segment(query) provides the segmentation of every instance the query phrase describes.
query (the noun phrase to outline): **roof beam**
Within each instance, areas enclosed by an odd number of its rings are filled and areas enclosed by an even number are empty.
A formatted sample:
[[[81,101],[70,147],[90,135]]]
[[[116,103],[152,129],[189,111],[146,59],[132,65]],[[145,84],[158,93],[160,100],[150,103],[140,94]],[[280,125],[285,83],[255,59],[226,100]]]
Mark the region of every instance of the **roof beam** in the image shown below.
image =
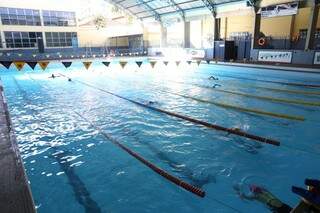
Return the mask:
[[[203,9],[207,7],[205,6],[201,6],[197,7],[194,7],[186,9],[184,9],[184,12],[192,10],[201,9]],[[161,16],[166,15],[173,14],[177,12],[175,11],[171,11],[173,12],[162,13]],[[150,18],[153,16],[145,16],[143,17],[139,17],[142,19]]]
[[[185,18],[185,14],[183,9],[182,11],[182,8],[174,1],[176,0],[167,0],[167,1],[171,7],[172,7],[177,11],[178,11],[180,15],[184,22]]]
[[[154,8],[153,8],[149,5],[148,4],[146,1],[142,0],[136,0],[145,7],[146,7],[149,12],[153,13],[153,15],[156,21],[157,21],[161,22],[161,18],[159,13],[154,10]]]
[[[189,0],[189,1],[178,3],[175,4],[178,5],[180,6],[181,5],[190,3],[200,1],[198,0]],[[157,7],[159,8],[154,8],[155,11],[162,9],[169,8],[172,6],[168,5],[167,6]],[[140,11],[142,12],[133,13],[136,15],[146,12],[144,11]]]
[[[209,0],[202,0],[202,1],[205,5],[210,11],[215,18],[216,16],[216,12],[215,5]]]

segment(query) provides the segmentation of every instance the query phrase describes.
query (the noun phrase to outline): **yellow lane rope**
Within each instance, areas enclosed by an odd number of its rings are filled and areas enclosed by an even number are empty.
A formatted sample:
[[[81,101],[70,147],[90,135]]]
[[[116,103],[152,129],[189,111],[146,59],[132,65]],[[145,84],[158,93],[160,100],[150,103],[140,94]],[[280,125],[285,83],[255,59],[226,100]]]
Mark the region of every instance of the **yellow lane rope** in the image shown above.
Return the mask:
[[[170,82],[181,84],[187,84],[202,88],[211,89],[220,92],[228,93],[229,94],[242,96],[252,98],[263,100],[267,100],[267,101],[284,103],[301,105],[310,106],[320,106],[320,102],[310,102],[299,100],[291,99],[273,98],[275,97],[260,96],[243,93],[239,92],[231,91],[220,89],[215,88],[208,86],[201,85],[193,83],[188,83],[170,80]]]

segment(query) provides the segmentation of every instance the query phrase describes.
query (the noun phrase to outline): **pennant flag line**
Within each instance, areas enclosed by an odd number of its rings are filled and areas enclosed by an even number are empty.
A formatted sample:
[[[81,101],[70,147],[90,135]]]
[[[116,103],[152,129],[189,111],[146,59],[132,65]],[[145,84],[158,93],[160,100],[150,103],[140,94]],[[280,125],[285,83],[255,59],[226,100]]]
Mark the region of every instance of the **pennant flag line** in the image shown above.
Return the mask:
[[[136,61],[136,63],[138,66],[140,68],[143,62],[141,61]]]
[[[34,70],[37,64],[37,62],[26,62],[32,69],[33,70]]]
[[[202,60],[199,60],[196,62],[198,66],[200,65],[201,61]]]
[[[206,60],[207,64],[210,64],[210,60]]]
[[[178,65],[182,62],[179,61],[176,61],[176,66],[180,66]]]
[[[111,62],[107,61],[103,61],[105,62],[101,62],[107,67],[109,67],[109,66]]]
[[[189,65],[193,62],[189,60],[189,61],[186,62],[188,63]]]
[[[17,61],[13,62],[16,68],[20,71],[22,70],[25,64],[25,62],[20,61]]]
[[[50,62],[48,61],[41,61],[37,63],[39,64],[39,65],[43,71],[45,70]]]
[[[150,61],[150,64],[152,68],[154,68],[156,63],[158,62],[155,61]]]
[[[9,69],[12,63],[12,61],[0,61],[0,65],[1,64],[8,69]]]
[[[169,62],[167,61],[163,61],[164,65],[167,66]]]
[[[119,63],[122,68],[124,68],[127,64],[127,62],[125,61],[120,61]]]
[[[88,70],[92,63],[93,62],[82,62],[86,69]]]
[[[61,62],[64,66],[65,68],[69,68],[72,64],[72,62],[68,62],[64,61],[66,62]]]

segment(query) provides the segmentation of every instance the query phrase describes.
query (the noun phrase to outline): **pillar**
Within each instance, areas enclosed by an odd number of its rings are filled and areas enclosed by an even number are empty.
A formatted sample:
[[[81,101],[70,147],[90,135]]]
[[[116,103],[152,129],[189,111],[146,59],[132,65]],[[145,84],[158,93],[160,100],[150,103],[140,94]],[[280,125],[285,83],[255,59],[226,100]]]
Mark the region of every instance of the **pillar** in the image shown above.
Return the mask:
[[[310,15],[308,25],[307,38],[306,36],[305,50],[307,50],[314,49],[314,45],[315,33],[318,16],[319,10],[319,6],[317,6],[315,1],[313,1],[313,5],[311,7]]]
[[[190,36],[190,23],[189,21],[185,21],[184,24],[184,48],[189,48],[191,47]]]
[[[161,24],[160,29],[160,46],[161,48],[165,48],[167,45],[167,28]]]
[[[221,18],[216,18],[215,16],[214,21],[214,39],[215,41],[220,40],[220,34]]]
[[[251,48],[253,49],[257,48],[258,44],[257,42],[259,38],[260,33],[261,19],[261,14],[257,14],[257,10],[259,9],[255,8],[254,10],[254,14],[253,29],[252,41]]]

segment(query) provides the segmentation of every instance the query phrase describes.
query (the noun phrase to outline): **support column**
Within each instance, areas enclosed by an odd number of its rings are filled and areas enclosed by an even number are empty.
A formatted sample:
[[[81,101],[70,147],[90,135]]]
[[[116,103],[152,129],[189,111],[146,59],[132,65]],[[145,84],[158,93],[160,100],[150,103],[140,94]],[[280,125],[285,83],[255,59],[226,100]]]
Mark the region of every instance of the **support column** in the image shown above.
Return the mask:
[[[311,7],[310,15],[308,25],[307,38],[306,36],[305,50],[307,50],[314,49],[314,45],[315,33],[316,27],[319,11],[319,6],[317,6],[315,1],[313,1],[313,5]]]
[[[218,18],[214,17],[214,41],[220,40],[220,36],[221,22],[221,18]]]
[[[184,24],[184,48],[189,48],[191,47],[190,36],[190,23],[189,21],[185,21]]]
[[[261,14],[257,14],[258,8],[256,8],[254,9],[254,13],[253,30],[252,39],[251,48],[253,49],[257,48],[258,44],[257,42],[259,38],[260,33],[261,19]]]
[[[160,41],[160,47],[163,48],[167,47],[167,28],[161,24],[160,29],[160,38],[161,36]]]

